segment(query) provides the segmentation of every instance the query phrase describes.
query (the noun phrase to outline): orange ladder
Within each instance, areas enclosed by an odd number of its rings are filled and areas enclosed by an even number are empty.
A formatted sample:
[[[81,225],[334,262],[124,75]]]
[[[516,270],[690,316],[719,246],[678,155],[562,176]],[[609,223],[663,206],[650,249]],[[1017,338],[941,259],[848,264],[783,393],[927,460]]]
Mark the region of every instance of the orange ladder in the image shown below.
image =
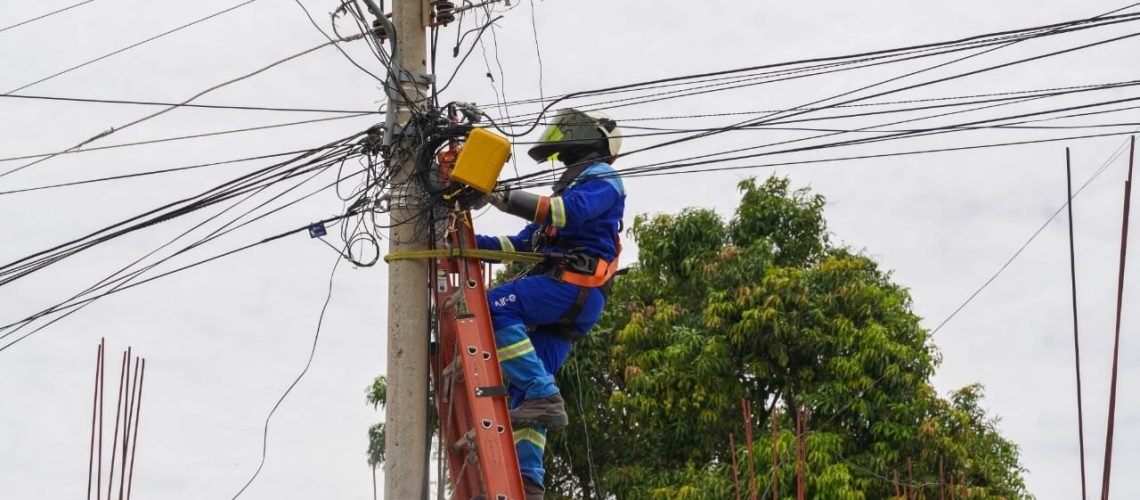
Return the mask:
[[[524,500],[524,493],[509,415],[509,402],[498,358],[484,282],[483,265],[477,258],[457,257],[435,259],[433,282],[438,335],[431,359],[431,372],[433,393],[440,424],[440,449],[446,456],[452,488],[451,498],[468,500],[484,498],[488,500]],[[469,211],[456,214],[458,220],[445,243],[453,248],[476,248],[476,242]]]

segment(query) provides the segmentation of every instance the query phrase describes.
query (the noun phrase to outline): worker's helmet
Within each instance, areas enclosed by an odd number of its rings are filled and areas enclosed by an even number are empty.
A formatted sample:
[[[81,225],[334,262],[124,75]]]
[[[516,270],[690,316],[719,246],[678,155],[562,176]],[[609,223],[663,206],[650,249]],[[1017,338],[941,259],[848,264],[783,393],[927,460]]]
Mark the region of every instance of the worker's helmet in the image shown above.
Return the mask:
[[[615,121],[606,114],[599,111],[584,112],[570,107],[558,111],[536,145],[530,148],[528,152],[529,156],[536,161],[557,160],[560,153],[573,153],[596,152],[607,158],[619,155],[622,139],[622,134]]]

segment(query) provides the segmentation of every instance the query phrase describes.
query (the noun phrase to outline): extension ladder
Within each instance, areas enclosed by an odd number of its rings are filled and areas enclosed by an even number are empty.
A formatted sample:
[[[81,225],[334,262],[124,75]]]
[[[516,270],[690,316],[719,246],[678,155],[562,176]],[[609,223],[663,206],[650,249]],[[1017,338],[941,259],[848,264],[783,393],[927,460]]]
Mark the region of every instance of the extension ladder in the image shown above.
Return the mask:
[[[437,341],[433,346],[431,361],[433,392],[440,425],[440,448],[446,457],[452,489],[451,499],[524,500],[524,491],[509,416],[509,402],[498,359],[484,282],[483,265],[476,257],[456,257],[434,259],[432,285],[437,315]],[[474,249],[476,244],[469,211],[461,211],[445,244],[455,248]]]

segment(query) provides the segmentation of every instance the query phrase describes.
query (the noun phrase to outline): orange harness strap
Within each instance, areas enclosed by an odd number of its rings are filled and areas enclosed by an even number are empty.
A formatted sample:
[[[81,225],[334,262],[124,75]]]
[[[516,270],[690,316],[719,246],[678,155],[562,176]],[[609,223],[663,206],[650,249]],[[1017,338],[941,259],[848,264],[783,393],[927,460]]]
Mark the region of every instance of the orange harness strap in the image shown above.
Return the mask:
[[[610,262],[598,259],[595,272],[591,275],[577,273],[564,269],[559,278],[562,281],[571,284],[584,287],[595,288],[605,285],[614,275],[618,267],[618,259],[616,258]]]

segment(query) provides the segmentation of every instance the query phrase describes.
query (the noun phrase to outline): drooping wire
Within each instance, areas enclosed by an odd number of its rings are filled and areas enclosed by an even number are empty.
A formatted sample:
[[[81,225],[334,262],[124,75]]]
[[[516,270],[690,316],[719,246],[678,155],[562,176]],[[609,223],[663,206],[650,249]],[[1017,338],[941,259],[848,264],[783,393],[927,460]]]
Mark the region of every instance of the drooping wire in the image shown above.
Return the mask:
[[[253,482],[257,477],[265,464],[267,456],[267,444],[270,421],[281,404],[306,374],[309,370],[315,355],[327,309],[332,296],[335,273],[341,261],[339,254],[329,274],[326,298],[320,310],[311,348],[306,362],[302,370],[293,380],[270,410],[265,419],[263,430],[263,439],[260,462],[253,474],[231,499],[236,500]]]
[[[544,74],[543,61],[539,39],[536,17],[536,13],[534,0],[529,0],[530,12],[532,31],[535,46],[538,75],[539,103],[543,105],[545,104],[544,79]]]
[[[486,23],[479,27],[471,30],[477,33],[476,37],[456,66],[451,75],[443,86],[439,88],[438,93],[443,93],[448,89],[460,70],[464,65],[476,46],[480,43],[484,32],[503,17],[501,15],[490,20]],[[458,55],[458,51],[460,47],[461,38],[457,43],[454,49],[453,57]]]
[[[301,8],[304,13],[314,28],[343,55],[343,57],[355,67],[375,80],[383,83],[384,80],[361,65],[354,59],[341,47],[334,42],[334,38],[322,29],[312,16],[309,11],[300,0],[295,0],[296,5]]]
[[[494,58],[498,67],[499,77],[499,86],[496,87],[489,61],[485,44],[481,37],[475,41],[480,45],[490,85],[496,97],[497,107],[507,119],[511,121],[510,109],[505,103],[508,99],[506,85],[505,72],[500,58],[497,31],[491,19],[492,13],[491,6],[484,6],[488,20],[487,24],[490,28],[492,38]],[[515,146],[512,142],[510,160],[516,177],[520,176],[517,163],[518,156],[515,152]]]

